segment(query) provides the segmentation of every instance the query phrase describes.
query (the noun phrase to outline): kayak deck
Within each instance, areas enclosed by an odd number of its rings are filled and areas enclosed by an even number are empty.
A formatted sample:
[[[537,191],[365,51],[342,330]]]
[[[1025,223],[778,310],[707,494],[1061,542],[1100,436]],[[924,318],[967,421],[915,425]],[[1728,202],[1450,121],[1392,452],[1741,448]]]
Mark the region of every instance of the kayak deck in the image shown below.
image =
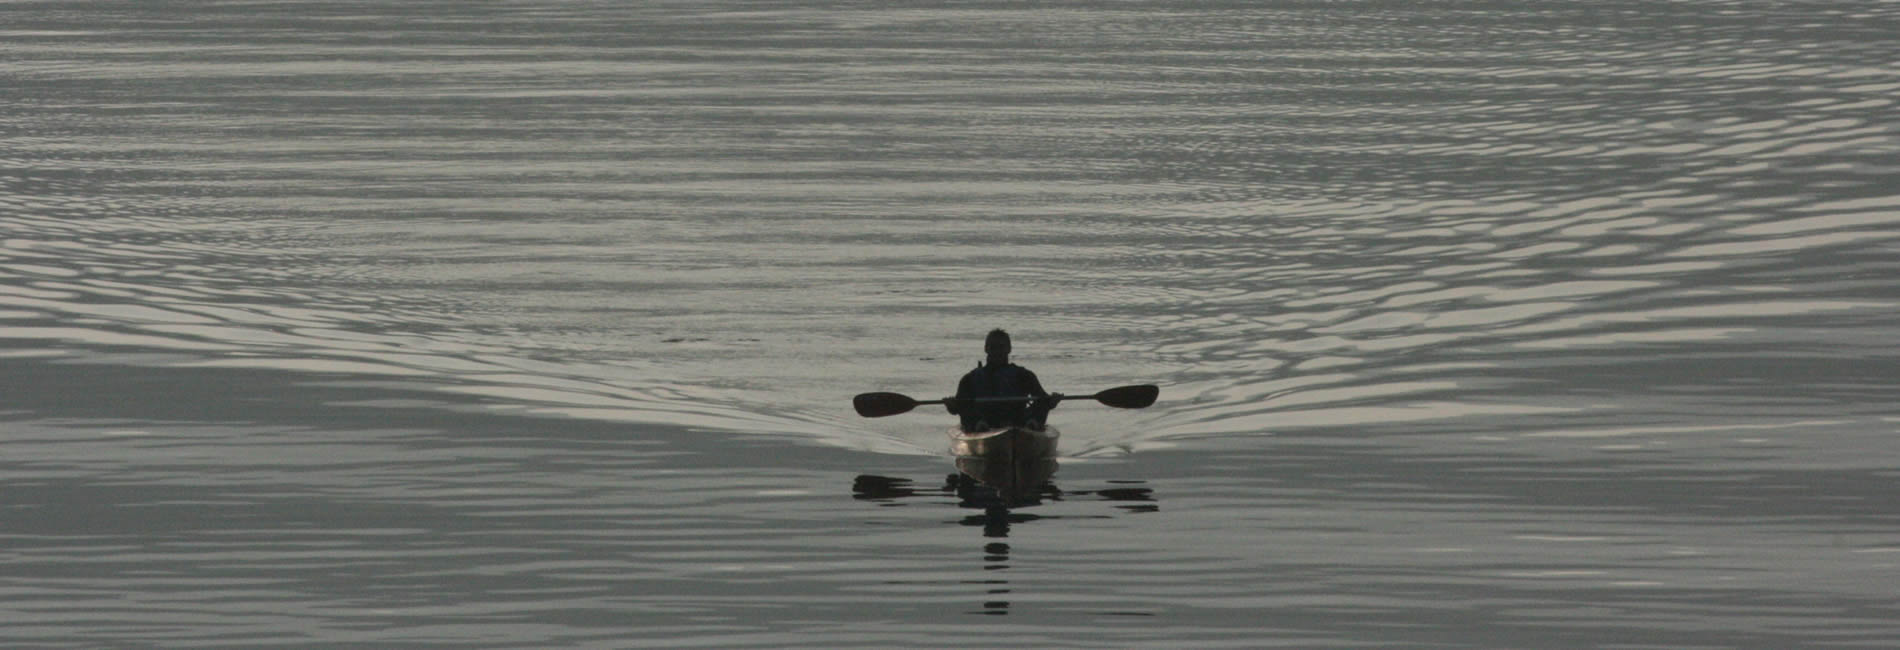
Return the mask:
[[[977,457],[989,459],[1029,459],[1053,456],[1060,433],[1055,427],[1047,426],[1042,428],[1020,427],[1006,427],[977,432],[966,432],[955,426],[949,432],[952,454],[961,457]]]

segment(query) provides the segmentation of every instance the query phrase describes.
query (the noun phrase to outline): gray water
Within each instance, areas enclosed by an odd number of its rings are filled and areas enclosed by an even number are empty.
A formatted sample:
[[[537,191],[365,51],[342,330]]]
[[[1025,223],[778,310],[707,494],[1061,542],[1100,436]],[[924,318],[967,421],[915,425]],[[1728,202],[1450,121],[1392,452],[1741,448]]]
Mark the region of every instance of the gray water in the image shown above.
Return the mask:
[[[1460,647],[1775,648],[1900,646],[1900,406],[1900,111],[1900,6],[1890,2],[938,2],[934,3],[548,2],[12,2],[0,4],[0,642],[9,647]],[[993,326],[1014,332],[1018,359],[1059,392],[1159,383],[1162,401],[1140,412],[1071,401],[1056,411],[1064,457],[1039,502],[1002,511],[956,491],[940,410],[865,421],[847,405],[858,391],[947,394]]]

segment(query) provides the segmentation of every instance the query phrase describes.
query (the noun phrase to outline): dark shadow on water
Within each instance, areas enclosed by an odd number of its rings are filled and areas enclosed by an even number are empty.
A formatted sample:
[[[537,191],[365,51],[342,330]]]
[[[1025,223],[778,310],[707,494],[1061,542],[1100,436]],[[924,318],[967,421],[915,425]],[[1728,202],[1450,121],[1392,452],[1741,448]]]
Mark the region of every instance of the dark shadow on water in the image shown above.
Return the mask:
[[[1021,462],[999,462],[978,457],[958,457],[954,463],[958,471],[947,475],[942,484],[934,489],[919,487],[912,479],[860,474],[853,480],[853,498],[889,507],[907,506],[909,500],[921,497],[933,503],[953,496],[957,507],[981,511],[946,523],[981,529],[986,540],[981,549],[981,569],[986,572],[1005,572],[1010,569],[1010,545],[1002,540],[1008,538],[1013,526],[1043,521],[1062,520],[1063,516],[1044,516],[1020,511],[1049,502],[1059,502],[1091,497],[1119,503],[1114,507],[1130,513],[1159,511],[1151,489],[1135,481],[1109,481],[1113,487],[1091,490],[1064,491],[1052,481],[1058,464],[1052,456]],[[966,583],[986,585],[985,602],[970,614],[998,616],[1010,614],[1010,582],[998,576]],[[1090,519],[1108,518],[1107,514],[1081,516]]]

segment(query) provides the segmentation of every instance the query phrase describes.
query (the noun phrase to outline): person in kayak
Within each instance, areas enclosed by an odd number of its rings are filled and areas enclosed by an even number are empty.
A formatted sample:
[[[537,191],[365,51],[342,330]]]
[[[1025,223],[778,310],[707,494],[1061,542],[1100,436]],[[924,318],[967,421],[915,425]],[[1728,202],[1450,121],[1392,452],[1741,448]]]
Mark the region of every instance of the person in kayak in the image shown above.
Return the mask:
[[[948,411],[960,417],[963,430],[971,432],[1006,426],[1030,426],[1040,429],[1045,425],[1047,414],[1057,405],[1062,395],[1048,393],[1031,370],[1008,362],[1011,345],[1010,336],[1003,329],[993,329],[987,336],[985,342],[986,362],[980,364],[961,379],[955,397],[945,402]],[[1031,398],[1020,401],[975,402],[969,400],[986,397],[1018,397]]]

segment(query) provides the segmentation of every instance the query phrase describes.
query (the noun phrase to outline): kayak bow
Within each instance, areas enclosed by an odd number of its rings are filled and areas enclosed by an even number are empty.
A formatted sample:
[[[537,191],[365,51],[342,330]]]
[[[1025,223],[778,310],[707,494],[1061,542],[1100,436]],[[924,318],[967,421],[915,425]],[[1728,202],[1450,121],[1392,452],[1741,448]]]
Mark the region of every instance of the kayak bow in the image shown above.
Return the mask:
[[[989,459],[1029,459],[1053,456],[1061,433],[1054,426],[1046,426],[1040,429],[1028,427],[1006,427],[977,432],[966,432],[954,426],[949,433],[952,442],[951,451],[953,455],[961,457],[979,457]]]

